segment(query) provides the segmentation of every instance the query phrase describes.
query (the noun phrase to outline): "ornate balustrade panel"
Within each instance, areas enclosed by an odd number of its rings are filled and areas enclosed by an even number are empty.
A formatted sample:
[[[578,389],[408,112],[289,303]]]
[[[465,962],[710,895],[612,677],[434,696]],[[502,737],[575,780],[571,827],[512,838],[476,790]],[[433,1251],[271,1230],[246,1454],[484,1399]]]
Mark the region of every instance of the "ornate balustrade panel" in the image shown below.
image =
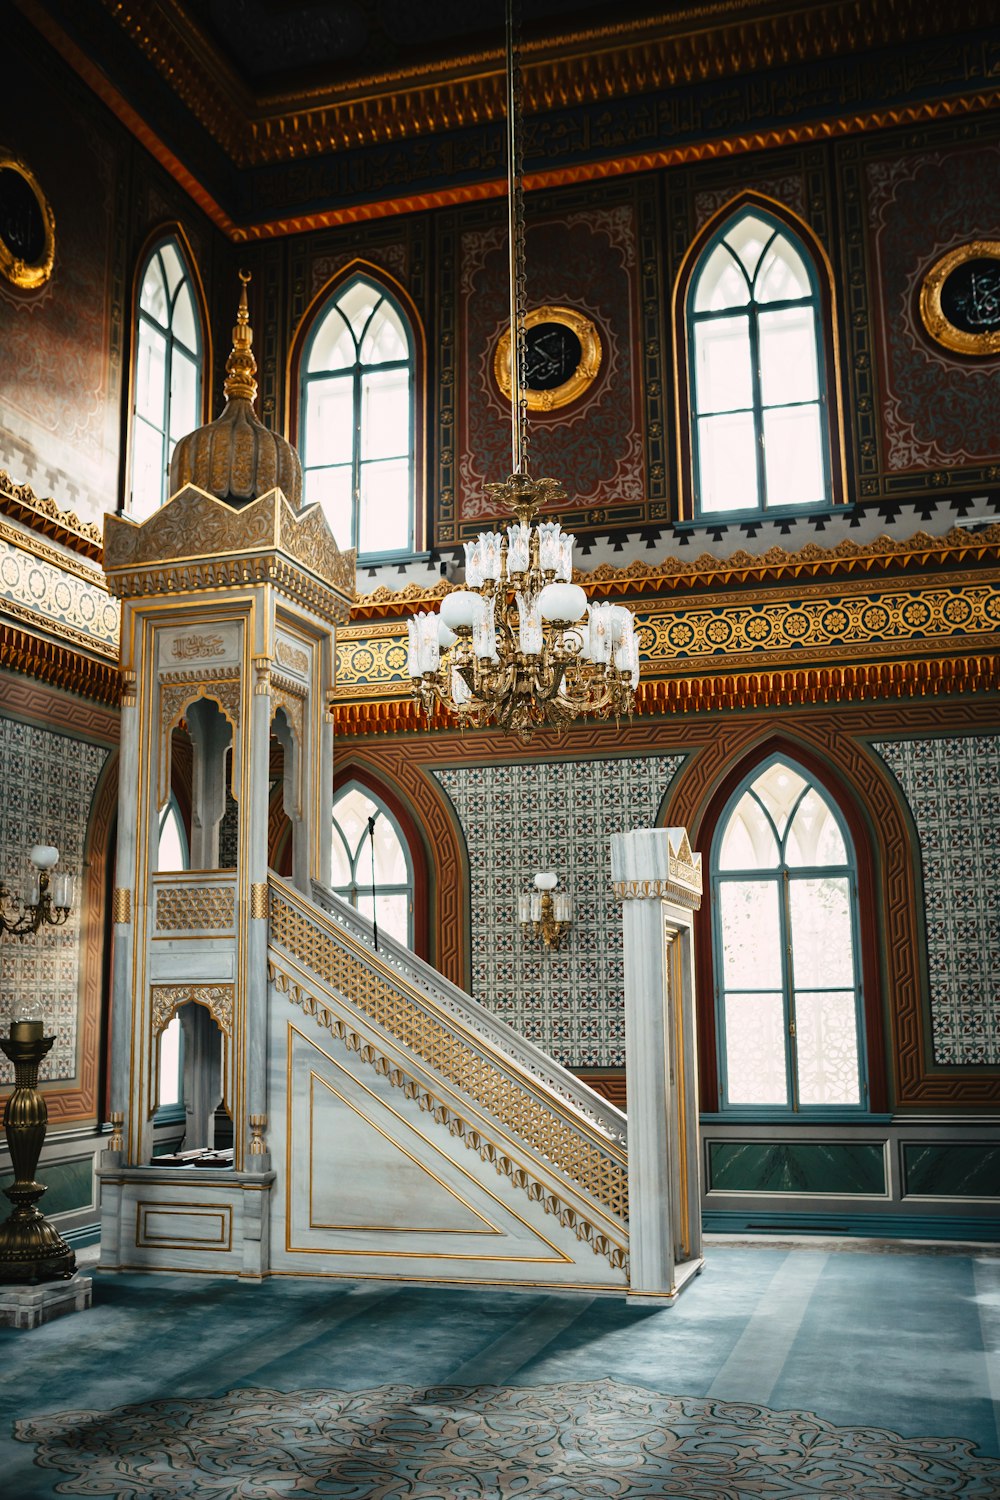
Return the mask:
[[[624,1116],[401,946],[381,936],[377,955],[371,949],[371,929],[352,909],[319,887],[323,910],[307,902],[287,884],[271,876],[270,931],[273,957],[280,960],[281,950],[410,1051],[432,1071],[540,1157],[613,1220],[624,1227],[628,1214]]]

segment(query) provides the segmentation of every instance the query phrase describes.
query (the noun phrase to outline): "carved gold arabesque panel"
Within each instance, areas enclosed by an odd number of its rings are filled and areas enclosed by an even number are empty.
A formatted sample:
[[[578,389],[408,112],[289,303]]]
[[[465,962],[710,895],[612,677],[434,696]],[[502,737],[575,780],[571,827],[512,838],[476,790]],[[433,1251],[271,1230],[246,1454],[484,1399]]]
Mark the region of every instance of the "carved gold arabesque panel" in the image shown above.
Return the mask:
[[[230,984],[222,985],[182,985],[153,985],[150,990],[152,1009],[152,1032],[154,1039],[163,1032],[181,1006],[187,1003],[197,1003],[208,1009],[220,1030],[227,1038],[233,1035],[234,986]]]
[[[315,594],[329,612],[344,613],[355,591],[355,553],[339,551],[320,505],[295,513],[279,490],[271,490],[238,511],[189,484],[142,524],[112,514],[105,518],[104,558],[111,588],[117,594],[172,592],[215,583],[266,579],[298,584],[298,591]],[[250,555],[256,555],[257,569],[249,569]]]
[[[202,887],[185,885],[173,887],[157,887],[156,896],[155,929],[157,933],[214,930],[231,930],[235,923],[235,892],[231,886],[208,886]]]
[[[361,961],[333,936],[287,903],[281,896],[271,893],[271,938],[411,1049],[446,1080],[474,1100],[615,1215],[627,1221],[627,1168],[587,1135],[585,1125],[572,1126],[482,1054],[475,1051],[383,975]]]
[[[211,659],[223,657],[227,654],[225,639],[219,634],[196,632],[177,636],[171,646],[170,654],[172,658],[180,662]]]
[[[275,656],[279,664],[287,670],[294,672],[304,677],[308,675],[309,665],[309,655],[306,650],[294,645],[280,636],[275,644]]]

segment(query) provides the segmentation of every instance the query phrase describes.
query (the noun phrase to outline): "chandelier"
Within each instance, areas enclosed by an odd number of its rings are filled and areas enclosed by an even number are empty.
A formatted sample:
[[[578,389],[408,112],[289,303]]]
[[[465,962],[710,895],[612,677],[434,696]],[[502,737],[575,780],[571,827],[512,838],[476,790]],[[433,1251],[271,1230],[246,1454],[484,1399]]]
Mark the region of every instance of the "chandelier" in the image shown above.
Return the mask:
[[[506,0],[507,141],[510,298],[512,473],[508,479],[485,486],[498,511],[508,510],[515,518],[502,532],[484,533],[465,544],[465,587],[444,596],[439,612],[425,611],[408,620],[408,666],[412,688],[430,718],[438,705],[458,718],[461,727],[493,725],[527,740],[538,727],[561,729],[581,716],[631,716],[639,673],[638,644],[631,612],[621,605],[589,602],[583,588],[572,582],[574,537],[563,532],[558,521],[536,518],[567,497],[558,480],[530,476],[528,462],[523,192],[521,178],[521,88],[513,35],[512,0]]]

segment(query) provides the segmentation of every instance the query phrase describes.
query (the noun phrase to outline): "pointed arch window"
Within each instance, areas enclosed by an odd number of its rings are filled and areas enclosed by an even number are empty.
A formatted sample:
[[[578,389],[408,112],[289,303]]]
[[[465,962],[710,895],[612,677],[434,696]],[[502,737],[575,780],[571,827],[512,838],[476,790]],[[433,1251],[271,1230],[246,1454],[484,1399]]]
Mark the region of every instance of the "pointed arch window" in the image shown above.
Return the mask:
[[[834,803],[812,777],[789,762],[775,759],[742,784],[727,804],[712,847],[712,898],[722,1107],[731,1109],[846,1110],[867,1108],[856,867],[848,829]]]
[[[137,519],[147,519],[168,497],[168,465],[176,442],[199,425],[202,409],[202,356],[204,339],[191,273],[178,240],[169,237],[154,246],[141,270],[134,344],[133,397],[131,444],[130,513]]]
[[[183,1115],[183,1065],[181,1020],[176,1013],[161,1034],[159,1047],[158,1104],[160,1121],[172,1120]],[[189,869],[188,843],[179,806],[175,797],[171,796],[159,819],[157,861],[157,872],[179,872]]]
[[[387,808],[355,783],[347,786],[335,797],[333,808],[332,889],[369,918],[376,917],[379,928],[411,948],[413,943],[413,864],[407,844],[397,823]]]
[[[399,301],[369,277],[357,276],[338,289],[317,316],[304,347],[300,379],[300,442],[306,503],[321,502],[339,546],[354,549],[367,558],[407,555],[414,549],[415,470],[415,362],[413,329]]]
[[[816,263],[804,241],[786,223],[755,205],[738,211],[713,234],[696,261],[688,282],[684,320],[687,340],[693,518],[827,506],[836,499],[824,321],[824,302]]]

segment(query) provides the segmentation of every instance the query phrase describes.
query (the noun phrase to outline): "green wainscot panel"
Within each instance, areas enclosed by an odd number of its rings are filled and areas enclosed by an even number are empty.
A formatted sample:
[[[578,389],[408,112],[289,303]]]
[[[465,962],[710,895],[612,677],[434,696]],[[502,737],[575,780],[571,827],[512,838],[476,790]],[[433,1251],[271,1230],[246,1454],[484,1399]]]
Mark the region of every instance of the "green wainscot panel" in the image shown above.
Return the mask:
[[[988,1143],[954,1145],[906,1142],[903,1148],[906,1191],[907,1196],[964,1197],[1000,1197],[1000,1146]]]
[[[48,1217],[89,1207],[94,1202],[93,1168],[92,1157],[83,1157],[64,1162],[50,1164],[42,1160],[37,1169],[37,1178],[46,1185],[47,1190],[38,1203],[39,1210]],[[12,1185],[13,1177],[8,1175],[0,1183],[0,1192]],[[7,1200],[0,1200],[6,1206]]]
[[[708,1143],[709,1163],[709,1188],[717,1192],[852,1194],[884,1194],[886,1190],[884,1151],[881,1142],[778,1142],[713,1140]]]

